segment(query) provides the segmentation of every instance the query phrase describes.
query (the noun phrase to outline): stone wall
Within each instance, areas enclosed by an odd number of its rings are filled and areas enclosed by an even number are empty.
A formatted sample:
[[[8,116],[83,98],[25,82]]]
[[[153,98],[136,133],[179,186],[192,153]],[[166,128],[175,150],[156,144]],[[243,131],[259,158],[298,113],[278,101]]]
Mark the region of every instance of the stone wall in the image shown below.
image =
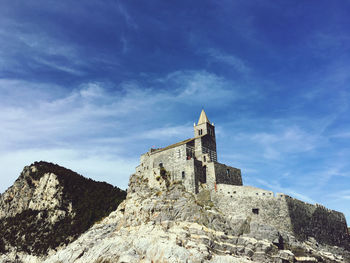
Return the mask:
[[[346,220],[343,214],[339,212],[325,208],[324,206],[318,205],[312,205],[290,197],[286,197],[286,201],[292,226],[293,233],[300,239],[305,239],[310,236],[314,237],[319,242],[334,245],[341,246],[348,237]]]
[[[141,163],[136,169],[136,174],[142,174],[148,178],[151,184],[155,183],[154,179],[159,175],[159,168],[162,167],[167,171],[170,172],[171,178],[169,178],[173,181],[182,181],[187,190],[194,193],[198,193],[198,188],[199,182],[204,180],[204,170],[202,166],[202,162],[192,158],[190,154],[189,149],[186,145],[187,144],[183,144],[178,146],[156,152],[155,153],[149,152],[141,156]]]
[[[141,156],[141,164],[136,169],[137,174],[143,174],[149,177],[154,177],[157,172],[153,170],[163,167],[170,172],[172,181],[182,181],[188,190],[189,191],[196,193],[198,192],[198,187],[200,183],[206,183],[210,189],[214,189],[216,184],[242,185],[242,179],[240,169],[211,161],[210,153],[204,153],[200,150],[200,155],[201,159],[198,158],[198,150],[202,148],[203,138],[211,136],[207,135],[177,146],[154,152],[149,152]],[[196,157],[192,156],[194,144],[196,149]],[[210,141],[210,137],[206,139]]]
[[[219,184],[238,185],[242,185],[242,180],[241,173],[240,169],[239,169],[229,166],[219,163],[215,162],[214,167],[215,165],[216,183]]]
[[[249,186],[237,186],[221,184],[217,184],[217,191],[212,191],[212,197],[215,204],[232,218],[237,219],[248,219],[252,222],[260,224],[266,224],[266,222],[275,227],[282,230],[291,232],[291,223],[289,217],[289,213],[287,205],[283,197],[274,197],[273,192]]]
[[[182,180],[182,173],[186,168],[186,163],[187,157],[186,144],[171,148],[159,152],[153,153],[149,152],[141,156],[141,163],[136,169],[136,173],[138,174],[142,173],[148,177],[154,175],[153,169],[157,169],[162,166],[168,171],[171,172],[172,179],[173,181],[178,180]]]
[[[342,246],[349,237],[347,233],[347,226],[345,218],[342,213],[317,205],[309,204],[280,193],[274,194],[273,192],[249,186],[236,186],[219,184],[216,191],[212,191],[211,195],[214,202],[218,207],[232,218],[250,220],[250,222],[263,225],[267,223],[280,231],[285,231],[291,233],[299,239],[306,239],[313,236],[317,242],[333,245]]]
[[[215,137],[209,135],[205,135],[200,138],[201,142],[201,147],[202,145],[201,151],[201,155],[207,153],[209,153],[210,159],[212,161],[217,161],[217,154]],[[202,160],[201,158],[200,160]]]
[[[216,181],[215,176],[215,163],[213,162],[209,162],[205,164],[206,168],[206,176],[207,178],[206,183],[208,187],[209,190],[214,190],[215,188]]]

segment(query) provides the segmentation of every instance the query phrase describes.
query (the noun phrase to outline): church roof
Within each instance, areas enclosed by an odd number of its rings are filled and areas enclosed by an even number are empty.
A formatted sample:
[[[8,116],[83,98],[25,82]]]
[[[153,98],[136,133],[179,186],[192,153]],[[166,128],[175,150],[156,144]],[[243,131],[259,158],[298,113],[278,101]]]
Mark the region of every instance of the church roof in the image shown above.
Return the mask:
[[[198,124],[196,125],[202,124],[207,122],[210,123],[210,122],[204,110],[205,109],[202,109],[198,122]]]
[[[157,149],[156,150],[152,152],[152,154],[155,153],[159,152],[173,148],[174,148],[181,145],[188,143],[195,139],[196,138],[189,138],[191,139],[187,139],[183,141],[170,145],[163,148]]]
[[[196,139],[201,137],[208,136],[206,133],[205,135],[197,136],[199,137],[190,138],[174,144],[167,146],[163,148],[155,149],[151,151],[151,154],[160,152],[166,150],[177,147],[195,140]]]

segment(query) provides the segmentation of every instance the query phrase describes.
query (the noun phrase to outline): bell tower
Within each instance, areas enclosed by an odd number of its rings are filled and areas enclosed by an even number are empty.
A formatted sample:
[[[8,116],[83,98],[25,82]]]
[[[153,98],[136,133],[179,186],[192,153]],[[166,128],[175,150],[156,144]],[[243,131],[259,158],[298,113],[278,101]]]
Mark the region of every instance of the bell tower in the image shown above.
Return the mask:
[[[215,137],[215,128],[213,123],[211,124],[203,108],[202,110],[197,124],[198,125],[194,124],[194,137],[197,137],[202,136],[207,134],[211,136],[214,141],[216,140]]]
[[[198,125],[194,124],[195,149],[195,154],[197,159],[202,161],[207,160],[213,161],[217,161],[216,147],[216,143],[215,130],[214,124],[211,124],[204,110],[202,110],[197,124]]]

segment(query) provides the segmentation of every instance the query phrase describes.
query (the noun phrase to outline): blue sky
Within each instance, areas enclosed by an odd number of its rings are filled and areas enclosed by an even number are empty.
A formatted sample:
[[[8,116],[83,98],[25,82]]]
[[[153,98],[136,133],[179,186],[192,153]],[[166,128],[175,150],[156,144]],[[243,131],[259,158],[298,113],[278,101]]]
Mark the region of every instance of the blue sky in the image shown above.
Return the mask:
[[[60,164],[91,178],[126,188],[129,176],[139,161],[139,156],[153,146],[161,147],[193,136],[193,122],[197,121],[203,106],[208,116],[216,125],[219,162],[241,168],[245,184],[285,193],[311,203],[320,203],[330,208],[344,212],[350,222],[350,111],[349,107],[350,95],[350,1],[204,1],[16,1],[0,0],[0,161],[1,171],[0,192],[5,191],[15,180],[24,166],[38,160],[45,160]]]

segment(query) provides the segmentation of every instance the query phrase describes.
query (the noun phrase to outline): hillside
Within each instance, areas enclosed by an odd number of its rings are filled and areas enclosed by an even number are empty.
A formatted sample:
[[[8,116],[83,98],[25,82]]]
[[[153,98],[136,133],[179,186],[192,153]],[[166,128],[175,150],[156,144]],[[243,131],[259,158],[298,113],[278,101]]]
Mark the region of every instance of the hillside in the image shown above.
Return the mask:
[[[40,256],[45,256],[51,250],[66,245],[74,240],[96,222],[100,220],[116,209],[121,201],[125,200],[126,192],[105,182],[97,182],[86,178],[70,170],[54,164],[40,161],[25,167],[20,175],[13,185],[0,196],[0,254],[12,254],[22,253]]]

